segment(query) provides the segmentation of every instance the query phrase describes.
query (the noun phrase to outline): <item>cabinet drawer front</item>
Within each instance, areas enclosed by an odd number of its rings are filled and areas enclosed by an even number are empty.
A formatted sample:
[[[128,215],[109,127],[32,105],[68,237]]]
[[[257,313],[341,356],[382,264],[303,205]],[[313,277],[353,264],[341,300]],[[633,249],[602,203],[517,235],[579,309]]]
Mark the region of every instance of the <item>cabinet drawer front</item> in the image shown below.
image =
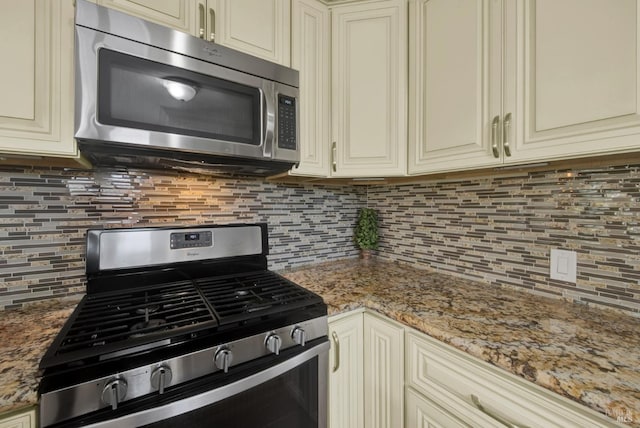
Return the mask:
[[[406,416],[407,426],[411,428],[466,428],[469,426],[458,419],[450,413],[436,404],[432,401],[418,394],[410,388],[406,388]]]
[[[517,426],[538,427],[581,427],[621,426],[608,418],[524,380],[417,332],[407,332],[406,343],[407,385],[436,401],[446,399],[446,394],[434,394],[434,391],[446,391],[454,400],[465,404],[472,412],[464,412],[469,415],[482,414],[483,419],[494,419],[498,427],[505,426],[497,420],[509,421]],[[467,421],[473,425],[473,420]]]

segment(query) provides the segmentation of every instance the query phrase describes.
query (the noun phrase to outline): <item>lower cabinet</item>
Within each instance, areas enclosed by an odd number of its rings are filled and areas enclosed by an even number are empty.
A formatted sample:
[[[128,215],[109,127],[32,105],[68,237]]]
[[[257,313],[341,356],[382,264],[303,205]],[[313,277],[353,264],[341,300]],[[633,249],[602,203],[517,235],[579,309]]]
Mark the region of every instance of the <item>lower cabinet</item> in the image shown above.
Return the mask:
[[[33,409],[26,411],[17,413],[13,413],[9,416],[0,416],[0,428],[36,428],[36,418],[35,409],[31,408]]]
[[[332,346],[329,361],[329,428],[344,428],[461,427],[502,428],[506,426],[554,428],[624,427],[612,419],[448,345],[367,309],[360,309],[329,318],[329,333]]]
[[[464,426],[502,428],[506,426],[553,428],[565,428],[610,427],[621,426],[611,419],[530,382],[504,371],[417,331],[407,328],[405,337],[407,404],[406,410],[409,426]]]
[[[329,394],[328,419],[330,428],[364,428],[364,400],[363,396],[364,388],[363,378],[364,374],[363,367],[364,352],[363,343],[363,311],[358,311],[331,317],[329,321],[329,335],[331,343],[331,348],[329,360]]]
[[[334,428],[358,428],[362,427],[389,428],[403,427],[404,374],[403,354],[404,331],[402,326],[384,318],[362,310],[359,310],[333,317],[329,321],[329,332],[332,348],[330,356],[329,379],[329,427]]]

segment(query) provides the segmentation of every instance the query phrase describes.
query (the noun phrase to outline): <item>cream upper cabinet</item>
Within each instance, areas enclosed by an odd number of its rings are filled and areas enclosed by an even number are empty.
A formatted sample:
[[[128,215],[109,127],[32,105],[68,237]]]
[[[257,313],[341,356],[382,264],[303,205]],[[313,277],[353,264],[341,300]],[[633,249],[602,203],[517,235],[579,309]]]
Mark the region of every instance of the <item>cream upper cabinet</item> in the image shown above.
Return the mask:
[[[494,165],[502,162],[501,155],[495,156],[492,144],[497,144],[497,125],[491,129],[490,106],[500,108],[501,81],[500,64],[500,16],[497,21],[490,19],[490,0],[410,0],[409,75],[409,173],[414,174]]]
[[[77,157],[77,148],[73,135],[73,120],[74,8],[72,0],[51,1],[23,0],[3,0],[0,4],[0,50],[4,59],[0,74],[0,153],[14,155],[36,155],[70,157]]]
[[[366,177],[397,176],[406,174],[407,120],[406,108],[407,76],[407,0],[385,0],[338,5],[332,8],[332,108],[333,114],[332,131],[333,157],[331,175],[335,177]]]
[[[505,158],[505,162],[566,158],[640,149],[640,2],[636,0],[533,0],[525,2],[510,0],[506,2],[505,73],[504,107],[502,120],[506,139],[512,141],[512,155]],[[513,116],[511,126],[503,123],[509,113]]]
[[[181,31],[187,32],[203,39],[224,45],[267,60],[290,66],[291,0],[91,0],[98,4],[112,8]]]
[[[368,428],[395,428],[404,426],[403,410],[404,403],[404,328],[390,321],[369,313],[365,313],[364,318],[364,397],[365,423]]]
[[[636,150],[640,150],[640,29],[640,5],[638,0],[607,1],[603,0],[505,0],[411,0],[409,173],[414,174],[500,165],[564,159]]]
[[[142,17],[147,20],[181,31],[188,32],[194,34],[197,27],[196,18],[196,3],[192,0],[94,0],[97,4],[118,10],[128,14]]]
[[[204,14],[210,27],[213,22],[214,28],[209,27],[208,34],[215,34],[215,42],[286,66],[290,66],[291,48],[291,5],[290,0],[209,0],[205,3],[208,11]],[[198,0],[200,10],[204,4],[204,0]]]
[[[331,341],[331,348],[329,362],[329,399],[328,412],[329,428],[364,428],[363,373],[363,314],[361,310],[329,318],[329,337]]]
[[[299,70],[300,84],[300,135],[298,144],[300,148],[300,165],[290,172],[294,175],[320,176],[325,177],[329,175],[330,94],[330,15],[328,7],[324,4],[317,0],[292,0],[292,68]]]

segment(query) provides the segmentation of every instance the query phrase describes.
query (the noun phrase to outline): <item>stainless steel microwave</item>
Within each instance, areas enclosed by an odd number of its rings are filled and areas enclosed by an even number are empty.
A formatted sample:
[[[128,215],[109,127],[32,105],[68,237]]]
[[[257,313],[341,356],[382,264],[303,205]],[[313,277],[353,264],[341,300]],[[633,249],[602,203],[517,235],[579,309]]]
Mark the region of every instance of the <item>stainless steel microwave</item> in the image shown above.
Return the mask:
[[[186,171],[258,175],[269,175],[290,169],[299,159],[299,80],[297,71],[113,10],[78,0],[76,12],[76,63],[75,136],[84,155],[94,164],[170,168]]]

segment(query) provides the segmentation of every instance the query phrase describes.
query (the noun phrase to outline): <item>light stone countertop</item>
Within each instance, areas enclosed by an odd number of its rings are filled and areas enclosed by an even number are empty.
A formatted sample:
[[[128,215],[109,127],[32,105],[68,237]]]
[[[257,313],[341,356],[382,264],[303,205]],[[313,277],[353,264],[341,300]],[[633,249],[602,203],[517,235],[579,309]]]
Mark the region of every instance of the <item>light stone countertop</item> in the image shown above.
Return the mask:
[[[365,264],[357,260],[343,260],[281,272],[284,276],[322,296],[333,314],[364,307],[371,309],[499,367],[605,414],[631,416],[634,427],[640,425],[640,319],[609,311],[605,311],[466,280],[427,270],[420,270],[401,264],[377,261]],[[52,302],[16,310],[0,311],[0,413],[35,404],[37,400],[38,362],[78,302]]]
[[[632,426],[640,426],[640,319],[626,315],[485,284],[427,270],[419,270],[403,264],[375,261],[367,265],[357,260],[345,260],[284,272],[284,276],[322,296],[329,307],[329,314],[335,314],[362,307],[369,308],[483,360],[614,418],[624,416],[633,420]]]
[[[21,309],[0,311],[0,413],[35,404],[37,403],[37,389],[40,380],[38,366],[41,358],[79,301],[61,301],[53,300],[46,303],[33,304]]]

